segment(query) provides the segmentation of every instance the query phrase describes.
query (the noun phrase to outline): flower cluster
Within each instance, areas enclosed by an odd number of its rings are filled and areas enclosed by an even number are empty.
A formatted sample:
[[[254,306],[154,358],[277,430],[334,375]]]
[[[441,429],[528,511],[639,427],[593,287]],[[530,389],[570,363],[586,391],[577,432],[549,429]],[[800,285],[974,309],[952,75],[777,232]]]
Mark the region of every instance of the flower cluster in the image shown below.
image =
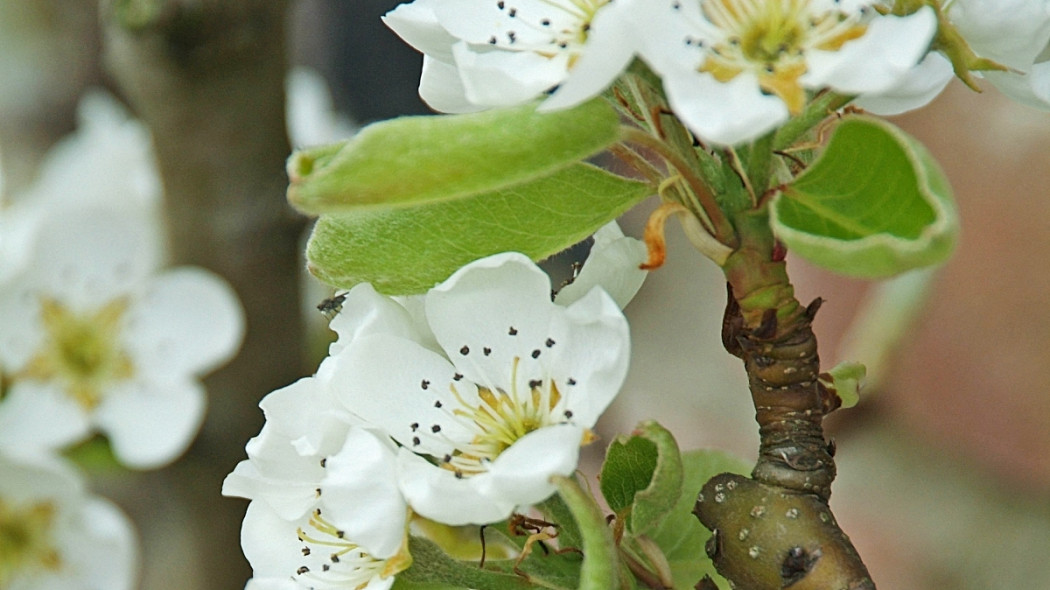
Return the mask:
[[[261,402],[267,424],[247,446],[248,457],[226,479],[222,493],[251,499],[241,539],[255,575],[251,588],[280,588],[292,578],[304,586],[385,589],[411,562],[407,549],[407,518],[410,512],[449,525],[483,524],[504,520],[515,511],[544,500],[555,491],[549,477],[574,473],[580,447],[594,438],[590,429],[621,387],[627,371],[629,344],[627,323],[615,299],[601,288],[566,295],[572,303],[552,302],[550,278],[524,255],[506,252],[470,263],[424,295],[390,299],[363,283],[343,295],[341,310],[330,323],[339,336],[316,374],[270,394]],[[645,247],[607,228],[596,242],[588,275],[595,281],[596,267],[626,257],[635,268],[645,256]],[[620,301],[629,300],[640,283],[631,279],[614,288]]]
[[[858,98],[858,104],[881,114],[894,114],[922,106],[934,98],[950,80],[953,68],[942,54],[928,52],[938,28],[938,16],[931,6],[920,7],[906,16],[893,16],[891,3],[869,0],[416,0],[385,15],[385,23],[425,56],[419,94],[432,108],[444,112],[464,112],[521,103],[546,95],[540,109],[566,108],[597,95],[610,86],[636,56],[661,76],[671,109],[695,134],[709,143],[731,145],[753,140],[799,114],[813,93],[826,89]],[[1050,11],[1044,1],[1014,0],[1006,5],[986,0],[958,0],[944,3],[943,14],[961,30],[979,54],[1009,67],[1011,71],[986,73],[992,82],[1020,101],[1046,108],[1049,96],[1042,61],[1050,34]]]
[[[90,588],[131,589],[136,582],[136,552],[131,525],[114,506],[87,493],[79,475],[56,454],[100,431],[107,437],[116,459],[133,468],[155,468],[176,459],[194,438],[204,416],[205,394],[198,377],[228,360],[239,346],[243,331],[242,311],[233,290],[219,278],[197,267],[162,270],[163,242],[159,212],[160,183],[154,168],[148,133],[110,98],[95,91],[81,100],[79,130],[52,148],[41,166],[37,180],[0,207],[0,587],[7,589]]]

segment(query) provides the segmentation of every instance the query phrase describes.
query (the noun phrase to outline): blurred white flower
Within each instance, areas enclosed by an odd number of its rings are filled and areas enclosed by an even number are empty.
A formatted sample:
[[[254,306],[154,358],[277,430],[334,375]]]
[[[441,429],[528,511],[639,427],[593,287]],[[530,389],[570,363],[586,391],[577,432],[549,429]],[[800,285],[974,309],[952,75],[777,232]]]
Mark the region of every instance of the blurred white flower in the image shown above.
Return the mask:
[[[134,533],[126,517],[109,502],[86,493],[80,480],[70,468],[53,460],[10,455],[0,452],[0,588],[8,590],[129,590],[134,587],[137,571]]]
[[[156,273],[158,259],[156,229],[134,212],[122,212],[106,207],[71,207],[45,211],[35,226],[24,267],[17,279],[0,286],[0,366],[11,383],[0,405],[0,448],[58,448],[81,440],[97,429],[107,433],[117,458],[131,467],[154,467],[176,458],[194,437],[203,417],[205,395],[196,377],[226,362],[238,348],[243,332],[242,311],[234,293],[224,281],[202,269],[182,268]]]
[[[577,104],[602,92],[628,64],[634,55],[631,14],[638,2],[630,0],[416,0],[399,7],[385,16],[383,21],[408,43],[425,55],[419,93],[428,106],[442,112],[466,112],[524,103],[548,92],[554,93],[545,108],[563,108]]]
[[[356,128],[348,118],[335,111],[330,91],[323,77],[317,71],[304,67],[294,67],[289,72],[285,83],[287,100],[286,117],[289,137],[294,148],[332,143],[348,138],[356,132]]]
[[[831,89],[846,94],[880,93],[894,88],[924,57],[936,28],[936,17],[928,7],[906,17],[881,16],[869,7],[873,0],[788,0],[769,2],[758,0],[667,0],[639,23],[643,40],[641,55],[663,79],[671,107],[687,126],[707,142],[729,145],[750,141],[782,124],[791,115],[799,113],[807,101],[807,90]]]
[[[507,252],[472,262],[426,294],[424,302],[425,321],[434,341],[410,337],[411,326],[398,328],[398,333],[371,333],[354,338],[334,359],[330,388],[350,411],[387,432],[403,446],[398,454],[400,486],[412,509],[424,516],[446,524],[490,523],[508,517],[515,508],[542,501],[555,491],[549,479],[554,474],[569,475],[576,469],[580,446],[592,439],[591,427],[618,392],[627,371],[629,347],[628,325],[615,301],[597,288],[565,308],[550,301],[550,279],[524,255]]]

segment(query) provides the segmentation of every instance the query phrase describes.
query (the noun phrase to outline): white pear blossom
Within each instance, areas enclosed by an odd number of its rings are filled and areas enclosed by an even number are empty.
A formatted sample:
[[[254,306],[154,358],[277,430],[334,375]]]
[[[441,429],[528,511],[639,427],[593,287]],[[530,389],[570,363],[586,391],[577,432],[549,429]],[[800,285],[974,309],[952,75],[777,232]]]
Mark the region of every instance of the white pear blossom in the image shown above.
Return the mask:
[[[330,386],[346,407],[366,421],[384,430],[402,445],[398,455],[400,486],[412,509],[426,517],[451,525],[494,522],[507,517],[517,508],[542,501],[555,491],[550,476],[571,474],[576,468],[580,446],[593,438],[590,429],[619,390],[626,374],[629,354],[628,326],[617,304],[602,289],[595,289],[565,308],[550,301],[550,279],[524,255],[508,252],[472,262],[426,294],[423,304],[426,323],[434,341],[421,340],[402,333],[363,334],[348,343],[334,359]]]
[[[563,108],[577,104],[602,92],[628,64],[634,55],[631,14],[636,7],[645,3],[634,0],[438,0],[417,0],[400,6],[384,16],[384,22],[408,43],[425,55],[419,93],[428,106],[442,112],[469,112],[488,108],[521,104],[549,92],[554,93],[546,108]]]
[[[356,132],[356,126],[345,116],[335,111],[331,94],[323,77],[315,70],[301,66],[292,68],[289,72],[285,84],[287,100],[286,121],[289,137],[293,146],[311,146],[332,143],[348,138]]]
[[[10,590],[132,590],[137,574],[137,561],[134,534],[126,517],[109,502],[86,493],[83,484],[74,471],[53,459],[0,452],[0,588]]]
[[[194,436],[203,418],[205,395],[197,377],[228,360],[239,346],[243,331],[242,310],[228,284],[202,269],[180,268],[157,273],[158,245],[155,228],[143,222],[141,215],[100,207],[67,207],[49,212],[37,221],[21,275],[0,287],[0,365],[10,385],[0,404],[0,446],[49,449],[70,445],[99,430],[107,434],[117,457],[131,467],[154,467],[178,457]]]
[[[977,55],[997,62],[1009,68],[1009,72],[989,71],[980,73],[1001,91],[1020,103],[1050,111],[1050,3],[1046,0],[951,0],[944,3],[944,11]]]
[[[653,8],[652,16],[641,21],[644,39],[640,54],[662,77],[672,109],[692,131],[708,142],[730,145],[752,140],[785,122],[790,115],[799,113],[807,101],[807,92],[829,88],[841,93],[862,95],[892,90],[923,59],[936,28],[936,17],[928,7],[906,17],[879,16],[868,0],[668,0]]]
[[[241,531],[243,550],[253,568],[252,588],[304,587],[385,590],[393,584],[394,576],[408,566],[406,543],[408,509],[397,487],[395,451],[389,439],[357,427],[345,429],[344,443],[331,455],[299,454],[288,439],[268,430],[270,423],[249,447],[250,461],[243,462],[224,484],[224,494],[251,498]],[[267,478],[277,472],[283,472],[281,478]],[[281,496],[292,501],[280,502],[273,499]]]

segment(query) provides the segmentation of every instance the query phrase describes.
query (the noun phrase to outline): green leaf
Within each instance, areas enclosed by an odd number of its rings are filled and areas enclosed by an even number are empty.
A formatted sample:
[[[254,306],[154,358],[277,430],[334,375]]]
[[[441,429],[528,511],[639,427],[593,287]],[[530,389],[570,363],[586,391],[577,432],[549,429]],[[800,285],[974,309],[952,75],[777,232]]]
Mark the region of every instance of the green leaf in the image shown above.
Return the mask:
[[[398,588],[417,590],[445,590],[451,588],[471,588],[479,590],[524,590],[535,587],[522,577],[512,573],[496,572],[479,568],[476,561],[462,562],[449,557],[439,546],[428,540],[418,537],[410,537],[409,548],[413,561],[412,566],[397,575],[396,580]]]
[[[709,575],[724,588],[728,587],[727,583],[718,575],[706,553],[704,546],[711,534],[692,513],[697,494],[705,482],[715,475],[726,472],[745,474],[750,470],[750,466],[741,460],[721,451],[711,450],[696,450],[682,453],[683,477],[682,492],[677,502],[666,517],[649,535],[662,550],[670,566],[674,582],[674,590],[693,590],[696,583],[705,575]]]
[[[943,262],[951,254],[957,239],[958,223],[950,188],[943,173],[926,149],[916,140],[888,122],[864,116],[850,116],[843,120],[820,157],[781,192],[771,205],[771,224],[776,235],[789,249],[813,263],[840,274],[869,278],[887,277],[911,269]]]
[[[866,368],[863,364],[851,361],[844,361],[834,367],[826,373],[821,375],[821,380],[825,386],[834,391],[840,399],[842,408],[849,408],[855,406],[859,400],[859,395],[866,376]]]
[[[495,192],[458,200],[429,203],[407,208],[362,210],[342,215],[323,215],[316,224],[307,247],[308,264],[311,271],[324,282],[340,288],[349,288],[360,282],[370,282],[379,291],[386,294],[407,294],[424,292],[470,261],[503,251],[520,251],[537,261],[546,258],[585,238],[651,193],[649,185],[614,175],[587,164],[578,163],[544,177]]]
[[[287,167],[290,181],[288,200],[302,211],[313,214],[336,213],[367,206],[389,207],[452,200],[490,193],[550,174],[596,153],[618,141],[620,125],[616,113],[605,100],[596,99],[572,109],[547,113],[535,113],[535,104],[462,115],[404,117],[370,125],[345,143],[298,151],[290,157]]]
[[[601,471],[600,484],[602,493],[610,507],[619,517],[627,520],[628,530],[633,534],[642,534],[655,527],[665,516],[681,495],[682,477],[682,467],[679,450],[671,433],[654,421],[647,421],[640,424],[630,436],[619,435],[610,445]]]

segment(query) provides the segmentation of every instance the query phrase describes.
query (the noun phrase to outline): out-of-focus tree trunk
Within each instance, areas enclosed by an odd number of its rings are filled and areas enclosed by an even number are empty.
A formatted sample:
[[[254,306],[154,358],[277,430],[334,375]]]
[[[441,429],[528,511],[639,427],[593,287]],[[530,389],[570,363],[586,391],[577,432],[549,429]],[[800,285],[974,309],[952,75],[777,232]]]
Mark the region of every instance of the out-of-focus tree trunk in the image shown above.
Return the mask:
[[[181,503],[190,507],[195,547],[209,588],[241,588],[250,573],[239,549],[239,528],[244,502],[219,497],[222,479],[244,455],[244,443],[260,429],[262,416],[255,407],[261,396],[302,376],[302,332],[298,301],[298,246],[303,223],[286,204],[284,162],[290,151],[285,128],[285,21],[288,3],[280,0],[103,0],[104,61],[139,116],[152,131],[164,187],[173,263],[201,265],[222,275],[233,284],[247,311],[247,330],[243,347],[235,360],[206,380],[211,402],[205,428],[188,455],[168,473],[187,489]],[[146,560],[151,551],[146,538]]]

